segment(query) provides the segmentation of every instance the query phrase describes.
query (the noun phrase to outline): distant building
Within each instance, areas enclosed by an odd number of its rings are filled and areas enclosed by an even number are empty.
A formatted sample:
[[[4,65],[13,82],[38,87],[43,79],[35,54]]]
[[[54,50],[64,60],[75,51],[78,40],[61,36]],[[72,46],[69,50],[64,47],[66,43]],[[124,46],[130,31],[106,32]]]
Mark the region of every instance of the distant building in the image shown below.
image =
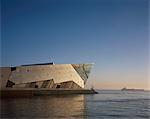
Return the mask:
[[[0,68],[1,78],[0,82],[1,86],[1,89],[8,88],[50,88],[54,89],[59,88],[68,88],[73,89],[84,88],[86,82],[89,76],[92,65],[93,64],[59,64],[49,63],[45,63],[43,64],[37,64],[23,65],[15,67],[2,67]]]

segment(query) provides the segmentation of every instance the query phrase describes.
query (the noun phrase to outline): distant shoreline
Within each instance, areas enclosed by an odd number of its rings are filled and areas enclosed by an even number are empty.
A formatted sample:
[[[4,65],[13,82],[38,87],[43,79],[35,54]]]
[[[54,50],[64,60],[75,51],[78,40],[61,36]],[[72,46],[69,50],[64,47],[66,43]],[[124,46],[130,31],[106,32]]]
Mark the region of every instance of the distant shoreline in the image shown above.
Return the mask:
[[[129,90],[131,89],[127,89],[127,90],[123,90],[125,91],[150,91],[150,90],[146,89],[138,89],[140,90],[136,89],[138,90],[134,89]],[[101,90],[104,91],[102,90],[113,91],[123,91],[122,89],[94,89],[97,90]]]
[[[122,88],[121,91],[144,91],[144,89],[134,89]]]

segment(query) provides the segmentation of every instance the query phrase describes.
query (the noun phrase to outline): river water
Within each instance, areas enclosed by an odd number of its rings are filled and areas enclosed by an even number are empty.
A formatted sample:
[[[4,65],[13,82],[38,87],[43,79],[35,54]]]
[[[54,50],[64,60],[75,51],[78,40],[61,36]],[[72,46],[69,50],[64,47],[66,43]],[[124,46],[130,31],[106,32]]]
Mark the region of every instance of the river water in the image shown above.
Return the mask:
[[[59,119],[57,118],[66,119],[150,119],[150,92],[146,91],[127,91],[107,90],[98,90],[99,94],[87,95],[70,95],[48,96],[39,96],[28,98],[19,98],[5,99],[1,99],[1,118],[4,119],[13,119],[11,118],[18,119]]]

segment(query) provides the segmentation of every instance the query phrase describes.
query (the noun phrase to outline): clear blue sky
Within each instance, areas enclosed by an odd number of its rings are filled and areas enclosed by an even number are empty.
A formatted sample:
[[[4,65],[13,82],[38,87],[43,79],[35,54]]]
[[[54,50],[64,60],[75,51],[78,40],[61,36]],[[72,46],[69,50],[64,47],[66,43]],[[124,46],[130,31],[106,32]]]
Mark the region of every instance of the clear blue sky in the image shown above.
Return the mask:
[[[95,62],[89,81],[89,85],[93,84],[97,88],[119,88],[123,86],[142,88],[147,85],[148,63],[148,0],[2,0],[1,6],[2,10],[1,18],[2,22],[2,58],[2,66],[14,66],[24,64],[48,62],[63,63],[86,63]],[[134,86],[135,81],[137,85]],[[141,86],[137,84],[141,84]]]

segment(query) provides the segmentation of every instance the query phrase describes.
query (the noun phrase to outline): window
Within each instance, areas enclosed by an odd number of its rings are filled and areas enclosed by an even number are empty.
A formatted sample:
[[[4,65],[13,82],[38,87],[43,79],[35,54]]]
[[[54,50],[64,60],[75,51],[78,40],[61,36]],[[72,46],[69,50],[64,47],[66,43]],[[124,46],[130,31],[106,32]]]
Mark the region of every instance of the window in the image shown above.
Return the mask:
[[[60,85],[57,85],[56,88],[60,88]]]

